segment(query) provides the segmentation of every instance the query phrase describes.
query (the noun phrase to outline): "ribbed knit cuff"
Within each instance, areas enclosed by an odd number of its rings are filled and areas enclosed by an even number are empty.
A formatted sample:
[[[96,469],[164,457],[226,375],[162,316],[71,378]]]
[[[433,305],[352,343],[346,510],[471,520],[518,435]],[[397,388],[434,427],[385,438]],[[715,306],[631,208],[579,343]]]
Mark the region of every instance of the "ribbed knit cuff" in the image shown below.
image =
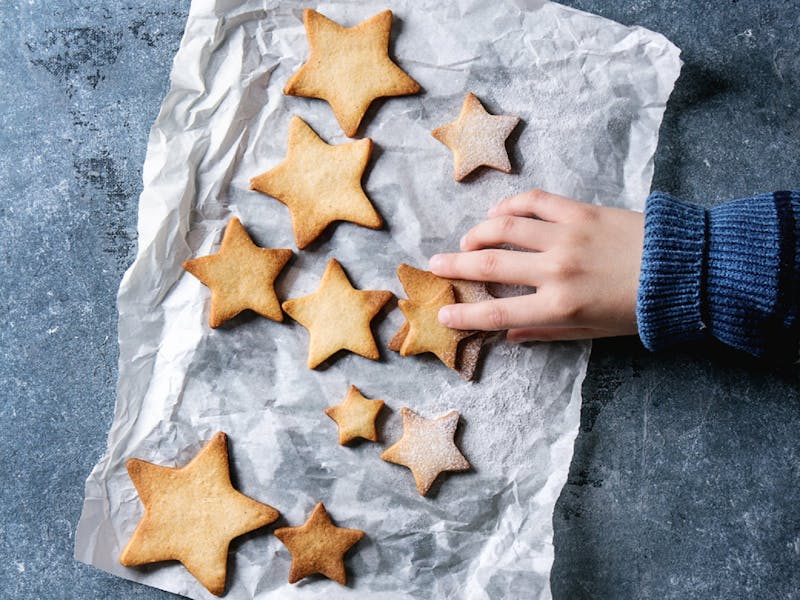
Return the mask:
[[[797,235],[800,198],[796,192],[776,192],[724,203],[708,211],[709,236],[706,293],[710,333],[727,344],[754,355],[779,358],[796,357],[798,341],[798,290]]]
[[[706,214],[703,208],[683,202],[661,192],[653,192],[646,201],[644,242],[637,302],[637,318],[639,334],[644,346],[651,350],[659,350],[672,345],[704,338],[706,326],[703,321],[702,291],[706,228]]]

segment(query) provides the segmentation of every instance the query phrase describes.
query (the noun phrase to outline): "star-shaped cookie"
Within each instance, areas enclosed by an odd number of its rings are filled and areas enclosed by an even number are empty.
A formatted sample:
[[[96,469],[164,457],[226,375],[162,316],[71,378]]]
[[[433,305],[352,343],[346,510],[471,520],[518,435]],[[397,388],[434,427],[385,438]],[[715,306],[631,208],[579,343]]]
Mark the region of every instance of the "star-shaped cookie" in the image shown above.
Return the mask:
[[[375,421],[384,404],[383,400],[369,399],[365,398],[356,386],[351,385],[344,401],[340,404],[327,408],[324,412],[337,423],[339,434],[339,444],[344,445],[357,438],[361,438],[375,442],[378,440]]]
[[[383,221],[362,189],[361,180],[371,152],[372,142],[369,138],[345,144],[331,145],[324,142],[301,118],[293,116],[290,123],[286,159],[274,168],[251,179],[250,188],[275,198],[289,208],[297,247],[302,250],[313,241],[334,221],[347,221],[373,229],[381,228]]]
[[[245,496],[233,488],[230,479],[226,435],[219,431],[191,462],[181,468],[164,467],[137,459],[127,460],[126,467],[146,511],[120,557],[121,564],[128,567],[169,560],[179,560],[212,594],[221,595],[225,588],[228,548],[232,539],[275,521],[280,514],[274,508]]]
[[[315,293],[299,298],[285,301],[282,306],[284,311],[309,331],[309,345],[308,366],[313,369],[339,350],[345,349],[370,359],[377,360],[380,355],[370,327],[370,322],[393,295],[390,291],[376,290],[360,290],[353,288],[339,262],[330,258],[319,287]]]
[[[392,20],[392,11],[386,10],[353,27],[345,28],[312,9],[306,9],[303,14],[310,50],[309,59],[288,80],[284,89],[284,94],[322,99],[328,102],[347,137],[355,136],[359,125],[369,105],[377,98],[412,94],[419,91],[419,85],[388,57],[388,46]]]
[[[453,439],[460,415],[454,411],[436,419],[427,419],[406,408],[402,408],[403,426],[403,434],[401,439],[382,453],[381,458],[386,461],[408,467],[412,472],[419,493],[424,496],[440,473],[447,471],[465,471],[472,467],[456,446]]]
[[[267,318],[279,322],[284,318],[274,287],[275,279],[294,253],[289,249],[266,249],[255,245],[238,218],[232,217],[227,225],[219,252],[215,254],[188,260],[183,263],[183,268],[196,277],[211,290],[211,303],[208,322],[212,328],[218,327],[244,310],[250,309]]]
[[[397,274],[409,299],[422,303],[430,301],[450,285],[454,288],[456,302],[478,302],[495,298],[488,291],[486,283],[473,281],[441,278],[428,271],[419,270],[404,263],[397,268]],[[475,376],[482,347],[489,337],[488,332],[475,332],[459,342],[456,358],[455,369],[464,380],[471,380]],[[409,324],[407,320],[389,342],[388,349],[400,352],[409,330]]]
[[[319,502],[308,519],[302,526],[278,528],[274,533],[292,554],[292,560],[288,582],[294,583],[312,574],[321,574],[341,584],[346,586],[346,576],[344,564],[344,554],[365,535],[363,531],[338,527],[333,524],[323,504]]]
[[[456,181],[461,181],[470,173],[480,166],[487,166],[508,173],[512,170],[505,145],[505,141],[519,122],[519,116],[499,115],[492,115],[487,112],[474,94],[468,93],[463,105],[458,120],[434,129],[431,135],[452,150],[454,162],[454,177]]]
[[[438,312],[443,306],[455,304],[455,296],[452,284],[446,287],[429,300],[424,302],[402,299],[398,301],[398,305],[410,326],[400,349],[401,356],[406,356],[429,352],[435,354],[444,364],[452,369],[456,368],[457,347],[460,341],[473,332],[449,328],[438,321]]]

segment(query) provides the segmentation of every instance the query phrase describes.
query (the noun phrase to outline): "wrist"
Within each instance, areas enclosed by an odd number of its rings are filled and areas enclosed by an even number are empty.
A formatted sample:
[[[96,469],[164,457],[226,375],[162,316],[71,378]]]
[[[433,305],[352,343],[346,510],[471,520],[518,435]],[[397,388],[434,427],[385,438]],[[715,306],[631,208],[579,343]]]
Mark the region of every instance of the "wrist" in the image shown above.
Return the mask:
[[[706,212],[703,208],[683,202],[661,192],[654,192],[648,197],[645,210],[644,239],[636,311],[638,331],[643,344],[650,350],[657,350],[671,345],[700,339],[705,336],[704,312],[702,293],[704,274],[704,257],[706,242]]]

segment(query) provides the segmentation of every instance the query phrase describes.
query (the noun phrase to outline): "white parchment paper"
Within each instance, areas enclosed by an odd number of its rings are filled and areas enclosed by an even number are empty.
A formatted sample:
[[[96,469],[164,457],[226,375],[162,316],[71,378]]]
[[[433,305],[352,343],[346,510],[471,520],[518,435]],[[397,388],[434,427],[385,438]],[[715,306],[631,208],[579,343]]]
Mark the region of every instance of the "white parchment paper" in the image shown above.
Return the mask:
[[[207,327],[209,291],[180,268],[184,259],[216,252],[227,220],[237,214],[259,246],[294,247],[288,212],[278,201],[248,190],[249,178],[276,165],[284,158],[289,118],[299,114],[329,143],[347,142],[326,102],[282,95],[284,82],[308,56],[300,2],[194,0],[171,76],[171,87],[149,137],[140,207],[138,253],[119,290],[120,371],[116,409],[106,452],[87,480],[84,508],[76,536],[75,557],[112,573],[194,598],[212,597],[177,562],[128,570],[117,559],[144,511],[123,465],[131,456],[170,466],[185,464],[218,429],[229,433],[234,483],[241,491],[282,511],[281,525],[301,525],[317,501],[324,502],[337,525],[365,530],[367,536],[347,555],[348,588],[319,577],[288,585],[289,553],[267,528],[234,541],[228,568],[228,598],[362,597],[379,598],[549,598],[553,506],[567,475],[579,421],[580,391],[590,348],[589,343],[556,343],[517,347],[500,342],[485,353],[479,381],[469,383],[427,356],[402,358],[386,349],[379,363],[346,353],[315,372],[305,368],[308,335],[301,326],[244,314],[214,332]],[[376,146],[363,184],[388,226],[377,232],[343,222],[295,258],[278,283],[279,298],[296,297],[315,291],[329,257],[340,259],[356,288],[402,290],[394,272],[401,261],[424,269],[431,253],[457,249],[459,237],[502,197],[538,186],[589,202],[641,208],[649,189],[659,125],[680,66],[679,50],[661,35],[542,1],[391,1],[326,2],[315,7],[341,24],[352,26],[388,7],[395,11],[391,53],[424,90],[421,94],[375,102],[358,135],[372,138]],[[380,452],[400,437],[400,408],[405,405],[430,418],[455,409],[463,416],[456,439],[475,470],[444,477],[427,498],[418,496],[409,470],[379,460]],[[492,113],[520,115],[522,122],[509,141],[514,174],[484,170],[464,184],[452,181],[452,155],[429,134],[434,127],[455,120],[467,91],[475,93]],[[322,410],[342,401],[350,383],[388,404],[380,425],[383,443],[339,447],[335,425]],[[375,335],[382,348],[405,320],[396,308],[375,321]]]

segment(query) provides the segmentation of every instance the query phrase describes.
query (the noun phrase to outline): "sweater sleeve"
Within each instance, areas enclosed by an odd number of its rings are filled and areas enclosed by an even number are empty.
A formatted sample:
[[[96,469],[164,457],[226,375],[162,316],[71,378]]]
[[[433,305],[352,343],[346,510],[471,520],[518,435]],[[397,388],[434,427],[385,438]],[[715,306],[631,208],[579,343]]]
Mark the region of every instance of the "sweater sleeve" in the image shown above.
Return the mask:
[[[800,191],[765,194],[728,202],[708,210],[681,201],[661,192],[651,193],[645,211],[645,232],[637,306],[637,318],[640,337],[647,349],[658,350],[678,343],[701,339],[710,335],[729,345],[756,356],[796,360],[800,341]]]

